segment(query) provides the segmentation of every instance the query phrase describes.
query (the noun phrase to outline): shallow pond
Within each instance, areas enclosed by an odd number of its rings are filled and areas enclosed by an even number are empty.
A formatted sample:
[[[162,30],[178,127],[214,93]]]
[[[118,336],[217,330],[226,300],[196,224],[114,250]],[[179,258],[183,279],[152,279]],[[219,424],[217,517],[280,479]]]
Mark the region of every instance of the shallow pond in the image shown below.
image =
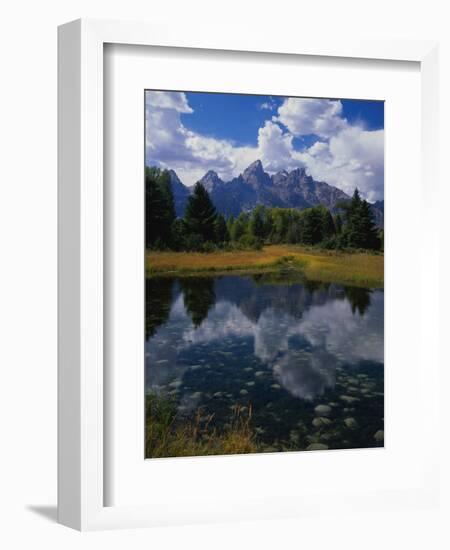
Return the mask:
[[[382,289],[372,290],[332,284],[305,283],[274,278],[269,275],[168,278],[153,277],[146,280],[146,391],[171,399],[177,408],[176,423],[189,422],[200,409],[202,415],[212,415],[212,425],[218,430],[228,425],[237,405],[252,410],[251,424],[261,451],[302,450],[375,447],[384,445],[384,293]]]

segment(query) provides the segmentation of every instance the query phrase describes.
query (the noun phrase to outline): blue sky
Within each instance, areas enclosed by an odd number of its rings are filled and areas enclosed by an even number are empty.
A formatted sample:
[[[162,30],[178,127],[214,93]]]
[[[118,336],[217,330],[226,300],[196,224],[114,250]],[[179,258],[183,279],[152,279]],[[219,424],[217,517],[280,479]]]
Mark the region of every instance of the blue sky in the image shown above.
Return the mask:
[[[282,104],[284,98],[273,96],[266,96],[214,93],[198,93],[186,92],[186,98],[195,113],[191,114],[182,114],[181,121],[192,130],[201,134],[232,140],[239,145],[257,145],[258,131],[268,117],[268,109],[261,108],[262,105],[272,106],[273,110]],[[384,103],[380,101],[341,100],[343,108],[343,116],[352,124],[363,123],[368,130],[384,129]],[[314,140],[314,135],[310,139]]]
[[[351,194],[356,186],[369,201],[384,199],[384,102],[347,99],[296,98],[288,97],[214,93],[146,91],[146,164],[174,169],[186,185],[192,185],[208,170],[215,170],[225,182],[242,172],[250,163],[259,158],[269,173],[284,169],[290,170],[302,166],[317,180],[325,181]]]

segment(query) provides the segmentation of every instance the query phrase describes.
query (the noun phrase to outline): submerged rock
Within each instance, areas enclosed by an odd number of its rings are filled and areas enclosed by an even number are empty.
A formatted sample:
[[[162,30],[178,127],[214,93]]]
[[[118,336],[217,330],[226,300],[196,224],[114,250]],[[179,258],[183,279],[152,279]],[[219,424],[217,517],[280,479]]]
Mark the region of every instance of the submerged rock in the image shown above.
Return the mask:
[[[349,417],[344,419],[344,422],[347,427],[348,428],[353,429],[357,428],[358,424],[354,417]]]
[[[311,443],[306,449],[307,451],[320,450],[326,450],[330,448],[325,444],[321,443],[320,443]]]
[[[358,398],[346,395],[341,395],[340,398],[343,401],[347,403],[353,403],[358,401]]]
[[[319,428],[325,426],[327,426],[331,424],[331,420],[327,418],[323,417],[317,417],[313,419],[312,423],[314,427]]]
[[[383,442],[384,440],[384,430],[378,430],[374,435],[374,437],[375,441],[379,442]]]
[[[315,410],[315,412],[321,415],[327,415],[331,413],[331,408],[330,406],[321,404],[322,405],[317,405],[314,410]]]

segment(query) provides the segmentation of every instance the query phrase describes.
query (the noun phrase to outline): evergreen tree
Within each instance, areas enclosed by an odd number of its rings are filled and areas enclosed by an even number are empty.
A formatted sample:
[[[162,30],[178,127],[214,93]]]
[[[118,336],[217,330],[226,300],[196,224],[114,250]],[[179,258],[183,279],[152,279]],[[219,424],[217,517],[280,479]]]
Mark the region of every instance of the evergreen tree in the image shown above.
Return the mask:
[[[222,214],[218,214],[216,218],[215,225],[215,242],[220,244],[228,242],[230,239],[230,237],[225,219]]]
[[[286,239],[288,243],[292,244],[299,243],[301,239],[301,234],[300,225],[298,221],[297,220],[293,220],[289,225],[287,232]]]
[[[232,229],[235,219],[233,215],[231,215],[227,220],[226,225],[227,223],[227,229],[231,239],[232,239],[231,235],[232,231]]]
[[[336,233],[337,235],[341,234],[343,224],[342,219],[339,213],[338,213],[335,218],[334,222]]]
[[[167,221],[170,225],[176,219],[176,215],[174,201],[169,171],[168,170],[164,170],[160,172],[158,182],[164,197],[165,202],[165,206]]]
[[[323,234],[322,238],[328,238],[334,236],[336,232],[335,224],[332,216],[329,210],[325,208],[323,208],[322,216],[323,220],[323,228],[322,230]]]
[[[379,246],[381,251],[384,251],[384,231],[385,230],[381,229],[378,234]]]
[[[167,171],[163,172],[157,168],[149,168],[147,167],[145,171],[145,215],[146,237],[146,247],[169,247],[171,244],[171,226],[175,219],[175,214],[172,190],[171,191],[170,177]]]
[[[363,200],[361,204],[360,225],[361,239],[361,243],[363,248],[372,249],[377,249],[380,247],[380,243],[378,235],[378,230],[374,222],[373,214],[367,201]]]
[[[324,230],[323,223],[324,217],[322,207],[314,207],[304,211],[304,217],[303,232],[302,239],[305,244],[313,245],[319,243],[323,239],[324,235]]]
[[[250,231],[252,235],[258,239],[264,240],[265,236],[265,219],[264,221],[265,213],[265,208],[261,205],[257,205],[255,209],[253,210],[252,215],[250,219]]]
[[[352,199],[345,212],[346,219],[346,223],[343,230],[346,246],[353,248],[357,248],[376,249],[380,246],[377,229],[374,222],[373,214],[367,201],[361,199],[358,189],[355,189]]]
[[[205,187],[199,181],[195,185],[194,190],[187,203],[184,220],[188,233],[200,236],[203,241],[215,242],[215,225],[217,214],[214,206]]]
[[[179,251],[186,250],[188,246],[186,240],[187,236],[186,227],[183,220],[178,217],[173,223],[171,228],[172,240],[172,249]]]
[[[361,203],[362,203],[358,189],[356,187],[354,193],[350,202],[345,209],[345,216],[346,220],[345,229],[345,239],[347,247],[356,248],[361,248],[361,235],[360,231],[361,223]]]

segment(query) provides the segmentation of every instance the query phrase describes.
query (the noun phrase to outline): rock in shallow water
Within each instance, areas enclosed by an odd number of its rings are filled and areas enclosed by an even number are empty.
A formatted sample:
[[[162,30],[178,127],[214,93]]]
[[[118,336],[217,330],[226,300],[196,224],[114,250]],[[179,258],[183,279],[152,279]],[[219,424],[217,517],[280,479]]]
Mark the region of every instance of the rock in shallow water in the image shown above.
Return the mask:
[[[375,441],[379,442],[383,442],[384,440],[384,430],[378,430],[374,435],[374,437]]]
[[[323,405],[317,405],[314,410],[315,410],[315,412],[321,415],[326,415],[330,414],[331,410],[331,407],[327,405]]]
[[[340,398],[343,401],[347,403],[353,403],[358,401],[358,398],[350,396],[345,395],[341,395]]]
[[[344,422],[347,427],[348,428],[353,429],[357,428],[358,424],[356,420],[354,418],[350,417],[344,419]]]
[[[320,450],[327,450],[329,447],[326,445],[322,443],[311,443],[306,449],[307,451]]]
[[[331,424],[331,420],[327,418],[323,417],[317,417],[313,419],[312,423],[314,427],[319,428],[325,426],[329,426],[327,425]]]

